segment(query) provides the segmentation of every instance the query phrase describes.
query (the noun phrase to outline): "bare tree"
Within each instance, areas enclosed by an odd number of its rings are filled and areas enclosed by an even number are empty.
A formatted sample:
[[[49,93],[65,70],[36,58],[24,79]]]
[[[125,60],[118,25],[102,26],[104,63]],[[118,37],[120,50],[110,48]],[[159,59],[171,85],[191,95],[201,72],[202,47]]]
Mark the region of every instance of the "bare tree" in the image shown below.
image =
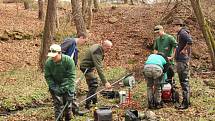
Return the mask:
[[[131,1],[131,5],[134,5],[134,1],[132,0]]]
[[[94,11],[96,11],[96,13],[99,9],[99,4],[98,0],[93,0],[94,7]]]
[[[56,30],[56,14],[57,4],[57,0],[48,0],[48,5],[47,10],[45,23],[44,30],[43,38],[41,44],[40,55],[39,62],[41,70],[43,71],[45,60],[47,59],[47,55],[49,48],[49,47],[51,44],[53,42]]]
[[[191,2],[191,4],[192,6],[197,19],[197,21],[202,31],[204,37],[206,41],[206,43],[210,52],[211,60],[212,60],[213,70],[215,70],[215,42],[213,34],[212,36],[211,28],[209,26],[207,21],[206,21],[201,8],[200,1],[198,0],[190,0]]]
[[[59,16],[57,15],[59,15],[58,10],[58,8],[56,8],[56,29],[59,29],[60,24],[59,20]]]
[[[85,23],[83,18],[81,9],[80,8],[80,3],[79,5],[80,1],[78,0],[71,0],[72,6],[72,11],[75,24],[77,32],[78,37],[80,34],[87,34]]]
[[[87,12],[87,0],[82,0],[82,13],[85,24],[87,21],[87,14],[86,16]]]
[[[30,8],[30,6],[29,1],[25,0],[24,1],[24,7],[26,10]]]
[[[44,12],[43,8],[44,2],[43,0],[38,0],[38,6],[39,10],[38,13],[38,17],[40,20],[44,20]]]
[[[90,29],[91,28],[92,20],[92,16],[93,12],[92,14],[92,8],[93,0],[88,0],[88,4],[87,13],[88,13],[87,20],[87,29]]]

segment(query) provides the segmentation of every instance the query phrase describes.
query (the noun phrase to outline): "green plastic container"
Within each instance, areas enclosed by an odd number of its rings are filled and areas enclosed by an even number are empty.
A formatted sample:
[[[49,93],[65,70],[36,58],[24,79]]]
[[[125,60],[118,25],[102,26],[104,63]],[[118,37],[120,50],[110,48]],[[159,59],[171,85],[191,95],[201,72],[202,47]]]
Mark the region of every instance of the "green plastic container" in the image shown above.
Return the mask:
[[[126,86],[133,87],[135,83],[135,79],[134,76],[130,75],[132,76],[129,76],[124,79],[123,80],[123,85]]]

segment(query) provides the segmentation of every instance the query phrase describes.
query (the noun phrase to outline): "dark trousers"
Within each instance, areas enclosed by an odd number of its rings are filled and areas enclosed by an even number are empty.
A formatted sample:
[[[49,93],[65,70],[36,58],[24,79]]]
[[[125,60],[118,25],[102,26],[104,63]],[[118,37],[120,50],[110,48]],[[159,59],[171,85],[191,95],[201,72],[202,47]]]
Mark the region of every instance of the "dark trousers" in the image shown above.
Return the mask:
[[[85,74],[86,82],[88,86],[88,91],[87,95],[86,99],[87,98],[96,93],[98,85],[98,82],[96,77],[93,72],[95,70],[93,69],[88,68],[87,72]],[[86,100],[85,108],[88,108],[89,109],[92,102],[93,104],[97,103],[97,95],[94,96]],[[82,68],[81,67],[81,71],[84,73],[86,69]]]
[[[58,116],[62,110],[68,100],[68,96],[66,95],[58,96],[55,94],[53,93],[55,92],[50,91],[53,101],[54,108],[55,114],[55,118],[56,120]],[[70,101],[65,109],[63,114],[59,120],[59,121],[63,121],[62,120],[63,115],[65,117],[65,121],[69,121],[71,120],[71,116],[72,110],[71,112],[72,106],[72,102]]]
[[[189,105],[190,101],[190,93],[189,78],[188,76],[189,72],[189,68],[188,63],[184,62],[177,62],[177,71],[181,87],[182,87],[183,101],[182,103],[186,104],[184,105]]]

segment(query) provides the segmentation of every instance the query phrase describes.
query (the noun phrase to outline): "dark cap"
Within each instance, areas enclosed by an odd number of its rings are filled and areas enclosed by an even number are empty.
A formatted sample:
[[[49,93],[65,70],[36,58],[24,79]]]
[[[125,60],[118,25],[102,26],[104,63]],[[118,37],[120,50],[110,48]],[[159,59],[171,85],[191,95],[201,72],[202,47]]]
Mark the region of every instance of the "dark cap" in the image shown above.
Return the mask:
[[[184,21],[181,19],[177,19],[173,20],[173,23],[171,24],[176,25],[184,25]]]

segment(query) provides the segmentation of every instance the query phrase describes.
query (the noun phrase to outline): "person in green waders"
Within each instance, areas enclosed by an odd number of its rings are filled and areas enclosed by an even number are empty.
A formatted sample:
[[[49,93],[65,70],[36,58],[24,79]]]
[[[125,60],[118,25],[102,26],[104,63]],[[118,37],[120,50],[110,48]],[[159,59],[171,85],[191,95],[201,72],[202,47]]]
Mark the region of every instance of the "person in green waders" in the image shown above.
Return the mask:
[[[88,90],[87,96],[88,100],[87,98],[85,106],[86,109],[90,109],[91,107],[91,103],[96,104],[97,102],[97,95],[93,96],[94,97],[88,98],[92,95],[95,94],[98,87],[98,80],[94,72],[96,70],[102,82],[105,87],[105,88],[110,89],[112,88],[111,84],[107,81],[105,75],[104,76],[103,66],[103,62],[105,55],[105,53],[112,49],[113,44],[110,40],[106,40],[101,43],[103,44],[95,44],[91,46],[90,47],[86,52],[86,53],[80,64],[80,68],[83,73],[86,71],[85,78],[86,78],[86,82],[88,86],[89,92]]]
[[[72,111],[71,113],[72,104],[74,97],[75,88],[76,70],[75,64],[72,58],[66,55],[62,54],[61,48],[60,45],[54,44],[50,46],[50,49],[48,54],[49,58],[47,60],[45,64],[45,78],[48,85],[49,91],[51,94],[53,101],[54,109],[55,113],[55,117],[56,119],[61,121],[62,119],[62,114],[60,117],[61,110],[62,111],[64,106],[66,106],[65,110],[64,111],[65,121],[70,121],[72,117],[71,116]]]
[[[156,25],[154,29],[154,33],[158,35],[159,36],[155,39],[154,44],[153,50],[154,49],[153,53],[155,54],[159,52],[165,53],[164,54],[168,59],[168,60],[171,64],[170,68],[173,68],[168,70],[175,70],[173,69],[174,67],[174,58],[176,50],[177,44],[177,43],[176,39],[172,36],[164,32],[164,28],[160,25]],[[172,80],[174,77],[174,73],[172,76],[172,73],[167,71],[167,78],[168,80]]]

